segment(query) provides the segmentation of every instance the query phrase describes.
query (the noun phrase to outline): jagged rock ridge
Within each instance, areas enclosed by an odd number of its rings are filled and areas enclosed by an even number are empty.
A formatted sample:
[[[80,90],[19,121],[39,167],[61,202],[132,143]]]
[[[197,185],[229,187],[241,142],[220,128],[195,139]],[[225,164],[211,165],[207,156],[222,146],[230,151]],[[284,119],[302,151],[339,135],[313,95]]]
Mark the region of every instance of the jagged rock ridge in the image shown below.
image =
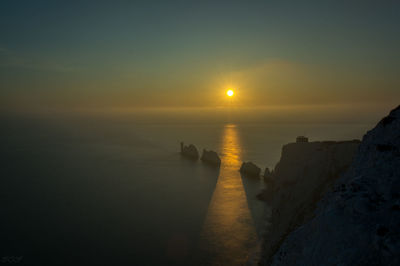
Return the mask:
[[[191,144],[187,146],[182,142],[181,143],[181,155],[188,158],[195,160],[197,160],[199,158],[199,154],[197,148],[192,144]]]

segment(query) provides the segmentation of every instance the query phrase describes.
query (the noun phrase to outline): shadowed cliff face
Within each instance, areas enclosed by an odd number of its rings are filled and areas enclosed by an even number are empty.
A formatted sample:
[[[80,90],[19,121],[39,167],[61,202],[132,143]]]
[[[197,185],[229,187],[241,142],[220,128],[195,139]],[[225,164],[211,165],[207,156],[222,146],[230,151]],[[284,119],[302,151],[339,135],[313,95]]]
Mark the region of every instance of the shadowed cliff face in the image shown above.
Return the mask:
[[[315,217],[288,235],[273,258],[273,265],[400,265],[400,259],[400,129],[400,106],[378,123],[376,127],[365,135],[353,163],[347,172],[337,182],[333,190],[324,197],[315,213]]]
[[[297,226],[310,219],[316,203],[331,186],[336,179],[348,168],[359,145],[360,141],[344,141],[340,142],[326,141],[324,142],[296,143],[291,143],[284,146],[282,150],[281,160],[276,166],[274,172],[274,181],[268,190],[263,192],[263,198],[268,198],[272,208],[272,213],[269,227],[265,236],[263,247],[263,262],[268,264],[270,258],[277,249],[284,238],[290,231],[294,230]]]

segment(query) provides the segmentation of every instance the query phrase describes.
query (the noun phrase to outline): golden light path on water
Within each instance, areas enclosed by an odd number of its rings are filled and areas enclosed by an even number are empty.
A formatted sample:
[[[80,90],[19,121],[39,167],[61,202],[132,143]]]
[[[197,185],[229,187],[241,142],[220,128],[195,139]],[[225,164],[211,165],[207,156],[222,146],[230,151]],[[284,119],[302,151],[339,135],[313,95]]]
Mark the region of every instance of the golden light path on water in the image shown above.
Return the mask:
[[[220,172],[214,192],[211,200],[203,227],[201,239],[201,248],[207,250],[207,253],[211,254],[212,261],[212,265],[245,265],[251,250],[257,245],[257,236],[256,231],[248,205],[245,192],[240,174],[238,171],[242,163],[241,156],[241,145],[236,126],[234,125],[226,125],[223,132],[221,149],[222,161]]]

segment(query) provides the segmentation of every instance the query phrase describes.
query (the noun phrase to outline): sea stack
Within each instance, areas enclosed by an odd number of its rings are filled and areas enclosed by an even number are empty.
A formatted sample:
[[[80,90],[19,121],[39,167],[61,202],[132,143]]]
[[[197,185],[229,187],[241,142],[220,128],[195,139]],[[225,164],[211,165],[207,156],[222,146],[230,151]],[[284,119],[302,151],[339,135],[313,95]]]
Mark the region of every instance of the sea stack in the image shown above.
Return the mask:
[[[215,166],[219,167],[221,163],[221,160],[216,152],[212,151],[208,151],[205,149],[203,149],[203,154],[202,152],[201,160],[205,163]]]
[[[181,142],[181,155],[188,158],[195,160],[197,160],[199,158],[199,154],[197,148],[192,144],[185,146],[183,142]]]
[[[265,169],[264,176],[264,181],[267,182],[271,182],[273,179],[273,169],[271,172],[268,167]]]
[[[255,177],[259,177],[260,175],[261,170],[258,166],[251,162],[243,162],[243,163],[239,171],[243,174],[247,176]]]

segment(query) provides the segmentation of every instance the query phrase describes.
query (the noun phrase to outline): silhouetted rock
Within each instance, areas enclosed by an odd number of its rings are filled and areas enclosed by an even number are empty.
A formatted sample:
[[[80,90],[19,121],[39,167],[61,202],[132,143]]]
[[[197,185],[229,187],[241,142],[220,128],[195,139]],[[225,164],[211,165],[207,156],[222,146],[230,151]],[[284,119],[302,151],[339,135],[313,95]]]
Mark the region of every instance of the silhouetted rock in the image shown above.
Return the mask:
[[[201,158],[202,161],[208,164],[216,166],[220,166],[221,162],[221,160],[216,152],[212,151],[208,151],[205,149],[203,149],[203,152]]]
[[[242,166],[241,164],[240,172],[245,175],[249,176],[258,177],[260,176],[261,169],[258,166],[251,162],[243,162]]]
[[[192,144],[188,145],[190,146],[185,146],[183,142],[181,142],[181,155],[185,156],[186,157],[191,159],[196,160],[199,158],[199,154],[197,148]]]
[[[264,176],[264,181],[269,182],[271,182],[273,179],[273,171],[270,171],[268,167],[265,169]]]

